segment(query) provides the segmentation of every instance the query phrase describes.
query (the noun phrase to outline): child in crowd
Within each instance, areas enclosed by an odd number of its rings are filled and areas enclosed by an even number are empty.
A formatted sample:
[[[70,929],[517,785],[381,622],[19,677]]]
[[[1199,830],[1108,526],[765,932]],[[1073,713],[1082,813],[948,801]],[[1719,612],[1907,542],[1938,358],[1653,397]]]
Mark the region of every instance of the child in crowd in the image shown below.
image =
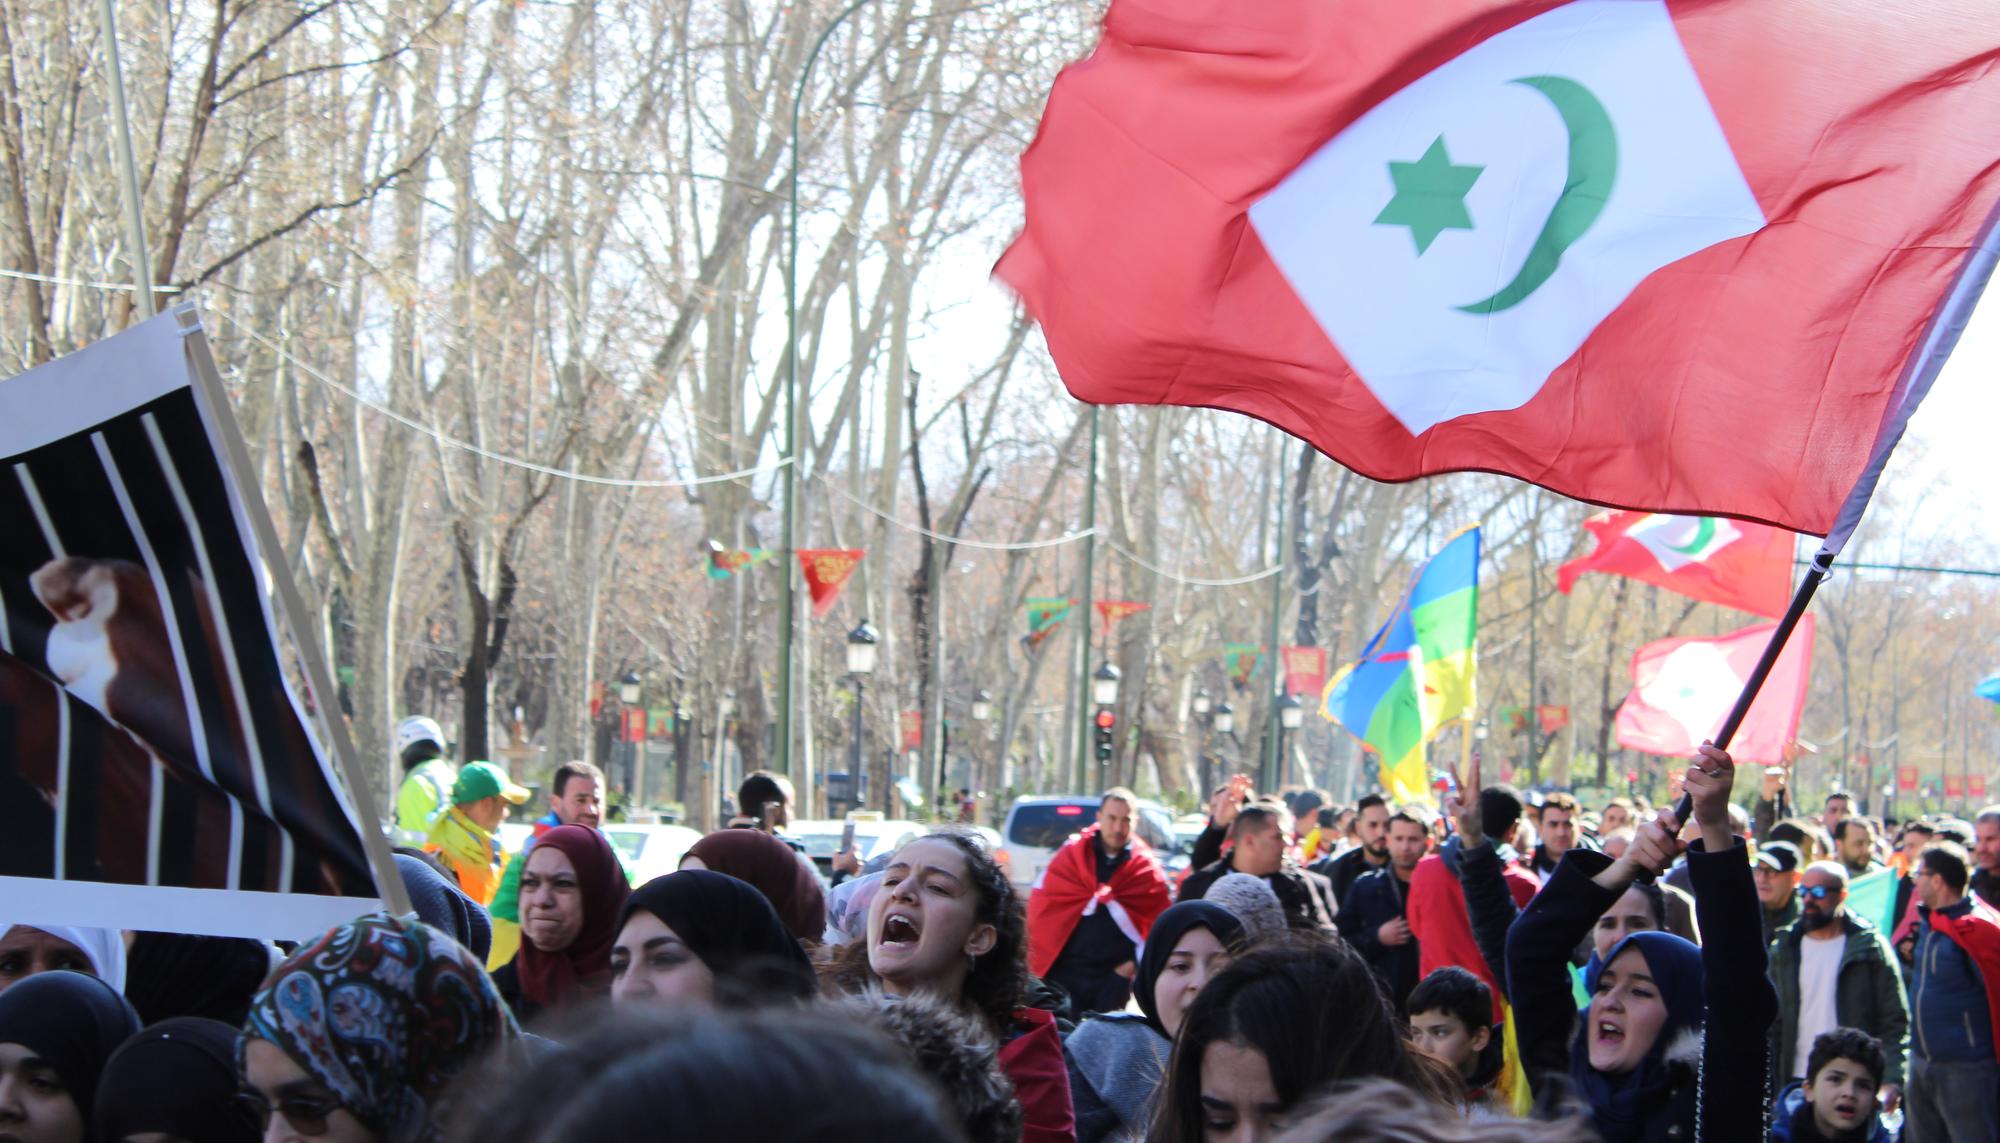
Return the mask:
[[[1779,1097],[1771,1135],[1772,1143],[1889,1143],[1892,1137],[1878,1116],[1877,1095],[1887,1064],[1885,1051],[1877,1039],[1854,1028],[1837,1028],[1814,1039],[1804,1081],[1790,1085]]]
[[[1410,1033],[1413,1047],[1448,1066],[1464,1082],[1468,1106],[1485,1106],[1492,1097],[1492,1084],[1502,1066],[1501,1044],[1493,1029],[1494,1008],[1490,988],[1475,975],[1461,967],[1447,966],[1434,970],[1411,992],[1408,1003]]]

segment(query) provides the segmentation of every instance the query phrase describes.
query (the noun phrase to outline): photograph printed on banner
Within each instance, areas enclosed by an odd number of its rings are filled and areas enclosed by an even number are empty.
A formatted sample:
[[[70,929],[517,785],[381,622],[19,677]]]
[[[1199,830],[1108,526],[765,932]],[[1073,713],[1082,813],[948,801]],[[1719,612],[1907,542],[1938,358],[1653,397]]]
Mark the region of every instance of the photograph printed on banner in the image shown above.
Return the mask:
[[[95,364],[129,371],[93,390],[92,349],[0,384],[0,688],[0,876],[127,885],[372,897],[375,889],[358,831],[286,686],[254,552],[192,386],[178,338],[144,326],[125,336],[155,344],[97,357]],[[58,388],[79,398],[50,403]],[[134,382],[133,367],[157,374]]]

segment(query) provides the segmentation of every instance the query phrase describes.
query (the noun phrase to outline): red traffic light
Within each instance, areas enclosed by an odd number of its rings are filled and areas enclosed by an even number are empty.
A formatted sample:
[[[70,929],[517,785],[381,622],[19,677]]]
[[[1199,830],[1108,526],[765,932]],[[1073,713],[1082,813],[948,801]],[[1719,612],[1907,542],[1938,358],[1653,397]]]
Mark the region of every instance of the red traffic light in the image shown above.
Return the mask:
[[[1628,771],[1626,776],[1629,783],[1636,783],[1639,776],[1638,771],[1634,770],[1632,771]]]
[[[1115,713],[1109,709],[1100,709],[1095,716],[1095,725],[1101,729],[1110,729],[1115,725],[1116,717]]]

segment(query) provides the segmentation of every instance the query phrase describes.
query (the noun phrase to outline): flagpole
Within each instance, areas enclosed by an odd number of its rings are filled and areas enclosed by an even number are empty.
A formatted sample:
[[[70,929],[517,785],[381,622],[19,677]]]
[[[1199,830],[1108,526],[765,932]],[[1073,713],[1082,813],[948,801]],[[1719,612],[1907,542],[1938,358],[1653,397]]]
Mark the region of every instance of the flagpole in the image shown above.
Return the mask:
[[[141,190],[131,138],[113,0],[100,0],[100,17],[107,55],[107,74],[111,90],[109,100],[114,132],[118,144],[130,261],[136,305],[141,319],[148,319],[156,315],[148,251],[143,222]]]
[[[1272,577],[1268,657],[1271,667],[1271,684],[1267,692],[1269,703],[1266,715],[1265,772],[1259,783],[1260,792],[1274,793],[1284,781],[1284,761],[1281,757],[1283,736],[1280,720],[1284,691],[1284,676],[1281,663],[1282,597],[1287,547],[1288,500],[1285,476],[1289,436],[1280,433],[1277,469],[1272,478],[1277,501],[1274,567],[1279,570]]]
[[[1834,553],[1823,547],[1816,555],[1733,706],[1714,739],[1714,745],[1725,750],[1740,727],[1817,589],[1830,573]],[[1693,808],[1692,795],[1684,793],[1674,809],[1675,820],[1685,825]]]
[[[1090,673],[1091,617],[1093,611],[1095,530],[1101,406],[1092,405],[1090,415],[1089,456],[1083,510],[1084,545],[1082,559],[1079,623],[1074,625],[1077,631],[1080,649],[1076,657],[1075,687],[1074,766],[1074,789],[1079,793],[1091,792],[1087,785],[1091,752],[1089,707],[1091,691]]]

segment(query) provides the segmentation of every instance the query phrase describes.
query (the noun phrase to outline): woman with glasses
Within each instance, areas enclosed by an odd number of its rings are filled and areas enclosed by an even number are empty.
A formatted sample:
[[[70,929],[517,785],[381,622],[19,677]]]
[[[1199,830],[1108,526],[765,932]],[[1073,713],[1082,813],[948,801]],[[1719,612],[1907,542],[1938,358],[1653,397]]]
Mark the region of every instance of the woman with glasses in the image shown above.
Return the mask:
[[[33,974],[0,993],[0,1138],[16,1143],[91,1143],[90,1115],[103,1067],[120,1044],[139,1029],[136,1013],[119,993],[98,977],[75,971],[58,970]]]
[[[238,1041],[236,1059],[246,1087],[245,1098],[266,1140],[320,1139],[330,1143],[430,1143],[442,1139],[450,1085],[462,1073],[493,1054],[513,1052],[520,1042],[517,1025],[475,956],[447,936],[416,920],[376,913],[334,928],[275,969],[253,1001],[249,1019]]]

